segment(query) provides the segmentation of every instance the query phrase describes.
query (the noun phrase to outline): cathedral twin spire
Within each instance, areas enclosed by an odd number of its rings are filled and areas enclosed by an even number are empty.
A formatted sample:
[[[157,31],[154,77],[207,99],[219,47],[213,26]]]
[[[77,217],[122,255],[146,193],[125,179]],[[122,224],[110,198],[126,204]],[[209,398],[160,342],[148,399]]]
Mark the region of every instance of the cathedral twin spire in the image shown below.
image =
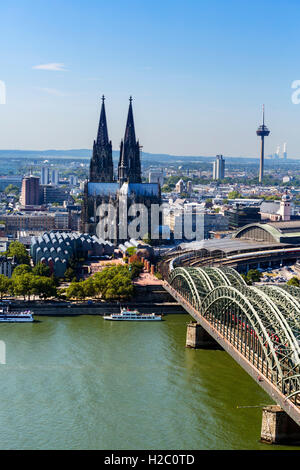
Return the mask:
[[[97,143],[100,147],[100,145],[105,145],[109,142],[106,117],[105,106],[104,104],[105,98],[103,94],[102,99],[102,104],[100,116],[98,131],[97,138]]]
[[[129,101],[130,101],[124,138],[121,142],[118,169],[118,181],[121,186],[124,182],[141,183],[140,145],[136,140],[132,104],[132,96]],[[90,167],[90,182],[113,182],[112,144],[109,140],[108,135],[104,99],[103,95],[97,138],[94,142],[93,151]]]
[[[92,158],[90,164],[90,182],[109,182],[113,181],[113,171],[112,148],[112,144],[110,140],[109,142],[108,134],[105,107],[104,101],[105,99],[103,95],[102,100],[102,104],[99,123],[98,129],[97,140],[93,144],[93,153]]]

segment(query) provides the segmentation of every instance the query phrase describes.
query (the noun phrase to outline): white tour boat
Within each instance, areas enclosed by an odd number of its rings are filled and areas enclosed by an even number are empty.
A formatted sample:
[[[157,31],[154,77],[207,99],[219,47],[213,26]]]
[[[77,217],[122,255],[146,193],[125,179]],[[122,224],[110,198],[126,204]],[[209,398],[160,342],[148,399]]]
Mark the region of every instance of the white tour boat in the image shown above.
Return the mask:
[[[32,322],[34,321],[33,314],[31,311],[23,311],[19,312],[13,311],[9,311],[9,307],[10,306],[6,305],[0,307],[0,322]]]
[[[106,320],[123,321],[158,321],[162,320],[162,315],[157,315],[154,313],[149,314],[141,313],[136,310],[131,310],[123,308],[120,313],[115,313],[102,317]]]

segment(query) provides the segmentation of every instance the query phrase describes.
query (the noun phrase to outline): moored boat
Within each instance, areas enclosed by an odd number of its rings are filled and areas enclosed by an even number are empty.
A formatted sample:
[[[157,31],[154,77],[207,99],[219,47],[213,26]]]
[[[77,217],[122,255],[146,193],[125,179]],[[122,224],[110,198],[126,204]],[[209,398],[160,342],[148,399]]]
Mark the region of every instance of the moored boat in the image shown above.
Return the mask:
[[[34,321],[33,314],[30,310],[25,310],[20,312],[14,311],[10,311],[9,305],[3,305],[3,303],[0,307],[0,322],[32,322]]]
[[[162,315],[158,315],[154,313],[147,314],[145,313],[141,313],[137,310],[131,310],[123,308],[124,309],[121,309],[120,313],[114,313],[110,315],[107,315],[103,317],[105,320],[122,321],[161,321],[162,319]]]

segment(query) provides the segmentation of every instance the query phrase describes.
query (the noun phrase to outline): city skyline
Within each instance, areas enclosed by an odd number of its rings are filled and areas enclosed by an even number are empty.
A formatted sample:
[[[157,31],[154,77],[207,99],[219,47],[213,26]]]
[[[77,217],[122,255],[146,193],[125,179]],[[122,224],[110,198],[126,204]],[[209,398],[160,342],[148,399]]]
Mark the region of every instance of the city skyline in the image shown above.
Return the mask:
[[[0,80],[6,84],[6,105],[0,105],[1,149],[30,149],[35,150],[89,148],[95,132],[102,94],[106,96],[107,116],[113,148],[118,149],[122,134],[129,96],[133,95],[135,111],[138,120],[137,135],[145,152],[181,155],[202,155],[259,156],[259,148],[253,131],[259,123],[262,102],[266,104],[266,120],[272,131],[266,147],[266,155],[273,153],[280,142],[287,142],[289,157],[299,157],[300,144],[297,129],[300,122],[300,106],[292,103],[292,96],[297,90],[291,86],[299,77],[297,63],[298,25],[297,12],[300,8],[295,0],[259,3],[255,1],[248,5],[241,5],[235,1],[225,2],[167,1],[162,5],[155,1],[141,5],[135,0],[125,4],[118,0],[109,5],[102,1],[74,2],[52,2],[51,7],[37,2],[17,0],[13,6],[1,5],[0,10],[2,21],[0,39],[3,46]],[[257,16],[258,3],[264,14]],[[265,54],[259,54],[262,43]]]

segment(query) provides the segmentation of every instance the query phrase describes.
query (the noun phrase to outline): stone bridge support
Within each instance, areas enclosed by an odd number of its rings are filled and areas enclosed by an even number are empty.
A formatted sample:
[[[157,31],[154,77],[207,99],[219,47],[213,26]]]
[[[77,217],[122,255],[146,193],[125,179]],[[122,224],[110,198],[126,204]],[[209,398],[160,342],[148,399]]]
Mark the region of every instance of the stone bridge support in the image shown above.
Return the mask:
[[[187,325],[186,346],[187,348],[202,349],[222,349],[220,345],[214,340],[200,324],[195,322],[191,322]]]
[[[281,407],[277,405],[271,405],[263,408],[262,417],[261,440],[262,442],[272,444],[285,444],[289,445],[294,444],[300,444],[300,426],[298,426]]]

